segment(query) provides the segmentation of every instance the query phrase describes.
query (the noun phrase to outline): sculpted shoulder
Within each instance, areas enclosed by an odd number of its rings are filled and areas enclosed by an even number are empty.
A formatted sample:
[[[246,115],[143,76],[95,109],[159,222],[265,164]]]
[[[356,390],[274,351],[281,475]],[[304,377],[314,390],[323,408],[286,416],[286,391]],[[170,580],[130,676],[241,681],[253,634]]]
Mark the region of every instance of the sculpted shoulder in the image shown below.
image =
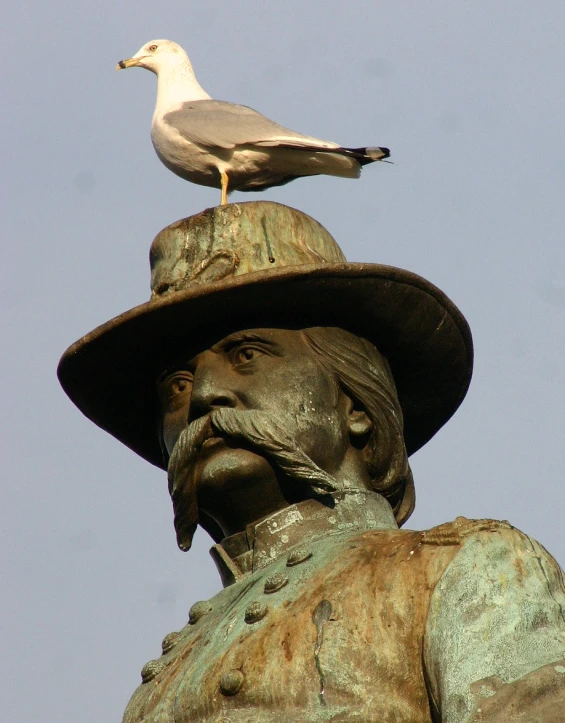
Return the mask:
[[[536,707],[536,697],[545,696],[546,687],[538,685],[533,698],[529,678],[545,666],[555,663],[547,680],[548,687],[553,686],[562,706],[565,688],[561,661],[565,658],[565,589],[563,572],[558,564],[538,542],[505,522],[462,520],[458,518],[451,528],[442,526],[426,533],[433,544],[448,544],[459,535],[458,550],[437,584],[431,599],[425,634],[424,657],[433,701],[447,723],[475,720],[483,699],[491,698],[500,687],[512,685],[514,693],[505,697],[526,712],[530,704]],[[527,689],[531,703],[520,702]],[[510,715],[508,708],[499,715]],[[488,705],[495,710],[494,700]]]

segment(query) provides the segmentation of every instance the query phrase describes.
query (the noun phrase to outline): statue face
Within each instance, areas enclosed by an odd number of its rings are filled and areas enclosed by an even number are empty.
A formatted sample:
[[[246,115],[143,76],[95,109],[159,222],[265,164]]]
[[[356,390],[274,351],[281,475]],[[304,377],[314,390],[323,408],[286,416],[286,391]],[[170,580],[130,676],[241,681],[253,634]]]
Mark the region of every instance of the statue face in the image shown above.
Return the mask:
[[[231,334],[166,376],[159,385],[163,409],[163,441],[170,456],[185,426],[223,407],[241,412],[256,411],[267,421],[271,420],[319,467],[341,483],[362,486],[366,481],[366,471],[361,452],[351,441],[351,435],[370,428],[364,412],[355,410],[352,402],[321,363],[299,331],[275,329],[256,329]],[[228,535],[293,501],[292,496],[298,494],[296,484],[287,484],[286,476],[260,447],[242,438],[219,434],[203,442],[194,460],[191,474],[198,491],[198,507],[212,517]]]

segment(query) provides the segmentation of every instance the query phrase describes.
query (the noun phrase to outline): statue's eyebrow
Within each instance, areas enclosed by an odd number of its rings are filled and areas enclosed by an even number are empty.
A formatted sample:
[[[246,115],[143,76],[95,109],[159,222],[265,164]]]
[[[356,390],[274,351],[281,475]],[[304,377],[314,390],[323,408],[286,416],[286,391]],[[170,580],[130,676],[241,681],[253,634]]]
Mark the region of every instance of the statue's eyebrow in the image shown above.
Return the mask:
[[[187,372],[192,373],[190,369],[190,363],[184,363],[179,362],[179,363],[169,367],[162,373],[157,377],[157,385],[158,387],[167,381],[168,377],[180,372]]]
[[[279,345],[274,341],[252,331],[241,331],[229,335],[216,344],[209,348],[213,353],[225,352],[242,343],[247,342],[256,342],[267,345],[274,349],[276,349]]]
[[[280,345],[267,337],[251,331],[241,331],[231,334],[209,348],[209,351],[216,353],[225,353],[242,343],[249,342],[256,342],[270,347],[273,354],[283,356]],[[170,366],[162,373],[157,378],[157,385],[162,384],[168,377],[176,372],[184,371],[193,372],[195,364],[198,354],[187,362],[180,361]]]

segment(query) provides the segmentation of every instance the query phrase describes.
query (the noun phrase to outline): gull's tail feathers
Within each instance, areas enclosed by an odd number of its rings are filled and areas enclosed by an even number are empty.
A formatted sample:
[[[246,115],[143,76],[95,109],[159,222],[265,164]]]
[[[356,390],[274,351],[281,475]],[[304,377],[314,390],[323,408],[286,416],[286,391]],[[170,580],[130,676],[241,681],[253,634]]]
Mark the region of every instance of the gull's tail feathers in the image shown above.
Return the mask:
[[[329,145],[325,147],[321,145],[305,143],[294,143],[287,141],[278,140],[277,142],[273,141],[272,144],[280,148],[312,153],[327,154],[336,154],[355,159],[361,166],[377,161],[381,161],[390,157],[390,150],[385,147],[370,147],[350,148],[337,146],[333,147]],[[266,143],[262,142],[255,145],[266,145]]]

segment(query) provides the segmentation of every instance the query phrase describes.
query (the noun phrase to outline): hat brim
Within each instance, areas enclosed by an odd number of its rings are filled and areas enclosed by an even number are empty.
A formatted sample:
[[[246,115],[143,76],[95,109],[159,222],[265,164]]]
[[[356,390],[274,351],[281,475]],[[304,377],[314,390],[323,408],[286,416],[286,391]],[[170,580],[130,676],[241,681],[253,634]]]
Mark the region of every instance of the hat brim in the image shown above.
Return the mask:
[[[159,439],[156,379],[182,354],[189,359],[233,331],[260,327],[298,329],[316,326],[339,326],[372,342],[390,362],[404,416],[404,434],[409,455],[415,452],[434,436],[455,412],[467,392],[472,372],[473,352],[470,328],[460,311],[440,290],[424,279],[409,272],[384,265],[345,263],[341,264],[304,265],[251,273],[178,291],[136,307],[102,325],[73,344],[63,355],[58,366],[58,376],[67,395],[87,417],[155,466],[166,468]]]

